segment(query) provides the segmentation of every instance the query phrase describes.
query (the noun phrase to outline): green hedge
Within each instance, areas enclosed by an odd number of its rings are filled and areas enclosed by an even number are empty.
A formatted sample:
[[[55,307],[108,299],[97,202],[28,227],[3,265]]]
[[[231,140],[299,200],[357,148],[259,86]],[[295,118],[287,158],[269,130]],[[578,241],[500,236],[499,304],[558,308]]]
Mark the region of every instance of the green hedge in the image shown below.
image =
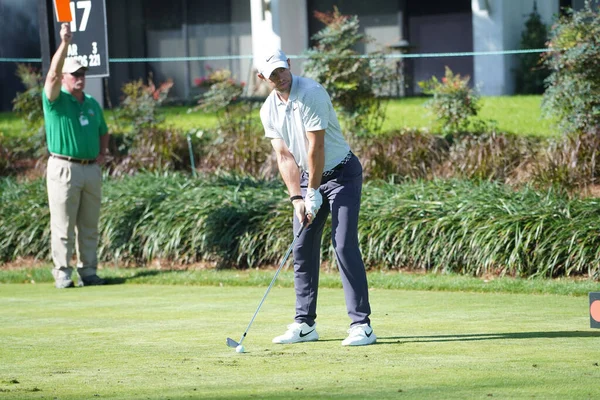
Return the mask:
[[[449,271],[471,275],[500,274],[549,277],[581,275],[598,276],[600,257],[600,200],[573,198],[555,191],[542,192],[527,188],[515,190],[500,183],[434,180],[396,185],[373,180],[365,185],[359,230],[361,246],[367,266],[372,269],[410,268],[442,272]],[[105,182],[101,221],[100,258],[107,263],[143,265],[157,259],[185,265],[202,261],[214,262],[218,267],[255,268],[278,263],[292,240],[291,222],[292,210],[283,185],[279,180],[264,181],[249,177],[225,175],[192,179],[182,174],[139,174],[121,179],[109,179]],[[0,182],[0,260],[6,263],[25,256],[49,260],[49,217],[44,179],[17,184],[14,180],[5,179]],[[324,245],[323,260],[334,260],[330,246]],[[324,242],[329,244],[330,230],[328,226],[324,233]]]

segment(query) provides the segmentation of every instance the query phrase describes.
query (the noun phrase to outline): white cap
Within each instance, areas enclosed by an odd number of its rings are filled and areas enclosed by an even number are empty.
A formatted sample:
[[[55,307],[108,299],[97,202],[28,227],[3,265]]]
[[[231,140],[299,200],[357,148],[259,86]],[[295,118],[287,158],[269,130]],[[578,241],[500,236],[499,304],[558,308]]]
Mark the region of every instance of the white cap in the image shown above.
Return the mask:
[[[63,73],[73,73],[81,69],[85,70],[86,72],[88,68],[82,65],[80,61],[77,58],[71,57],[65,59],[62,70]]]
[[[261,57],[259,65],[259,71],[264,77],[268,79],[274,70],[278,68],[289,68],[288,61],[287,63],[288,58],[282,50],[278,49],[273,52],[269,53],[265,56]]]

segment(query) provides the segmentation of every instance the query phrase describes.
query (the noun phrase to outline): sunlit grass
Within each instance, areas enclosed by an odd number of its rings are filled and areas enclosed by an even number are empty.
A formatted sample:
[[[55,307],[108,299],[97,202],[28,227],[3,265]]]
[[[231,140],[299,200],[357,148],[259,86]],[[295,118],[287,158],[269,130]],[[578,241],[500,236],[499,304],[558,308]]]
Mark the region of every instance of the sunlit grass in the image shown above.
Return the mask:
[[[587,299],[571,296],[371,289],[372,325],[378,337],[377,345],[347,349],[340,345],[349,325],[342,289],[322,288],[319,293],[318,326],[319,342],[290,345],[273,345],[270,338],[283,332],[294,316],[294,289],[274,285],[244,341],[247,354],[239,354],[224,344],[227,336],[239,340],[266,289],[264,285],[254,287],[114,284],[108,286],[57,290],[49,283],[0,285],[0,397],[10,399],[244,399],[248,398],[273,399],[532,399],[599,398],[600,354],[596,346],[600,333],[589,328]]]
[[[480,100],[482,106],[479,117],[484,120],[496,122],[498,131],[524,135],[545,137],[559,135],[551,120],[543,117],[541,108],[542,96],[500,96],[498,97],[484,97]],[[434,118],[424,105],[428,98],[424,97],[391,100],[387,105],[386,114],[387,118],[383,127],[383,131],[406,129],[424,129],[434,132],[439,131]],[[217,127],[217,119],[215,114],[208,114],[201,111],[193,111],[191,106],[168,106],[161,109],[167,123],[186,132],[208,129]],[[12,112],[2,112],[0,116],[0,132],[4,132],[5,136],[14,136],[22,134],[24,123]],[[113,124],[113,110],[106,110],[106,114],[109,125]],[[258,119],[258,110],[254,111]]]
[[[481,97],[481,109],[477,118],[487,121],[494,121],[498,131],[528,136],[548,137],[555,136],[559,134],[554,125],[554,121],[543,116],[541,106],[542,96],[500,96],[496,97]],[[387,119],[384,125],[383,130],[393,130],[406,128],[423,129],[439,133],[440,130],[436,123],[435,118],[425,106],[428,99],[426,97],[391,100],[387,107]]]

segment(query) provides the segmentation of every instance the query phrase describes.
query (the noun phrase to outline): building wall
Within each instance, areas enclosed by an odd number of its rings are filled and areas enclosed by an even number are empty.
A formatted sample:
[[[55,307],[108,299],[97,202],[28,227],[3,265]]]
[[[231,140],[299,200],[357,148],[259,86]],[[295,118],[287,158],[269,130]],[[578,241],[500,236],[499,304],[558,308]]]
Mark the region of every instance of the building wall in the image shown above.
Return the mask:
[[[441,53],[472,52],[473,34],[470,13],[453,13],[449,14],[427,15],[410,17],[410,43],[414,46],[413,53]],[[446,65],[456,74],[473,77],[473,59],[469,56],[452,56],[450,57],[428,57],[409,59],[408,62],[412,63],[412,76],[407,78],[412,82],[414,93],[420,93],[418,82],[428,80],[435,76],[439,78],[444,77]]]
[[[151,72],[158,81],[171,77],[175,80],[174,95],[183,96],[192,89],[193,79],[205,74],[207,64],[217,68],[225,67],[231,69],[236,78],[242,81],[254,79],[252,56],[269,45],[282,45],[289,54],[301,54],[310,44],[310,37],[323,27],[313,16],[314,11],[331,11],[336,4],[343,14],[358,15],[363,32],[374,38],[375,42],[357,49],[361,53],[384,49],[403,37],[413,45],[412,52],[448,51],[480,51],[518,49],[524,22],[533,8],[534,0],[328,0],[225,0],[217,2],[210,0],[105,0],[108,24],[109,55],[111,59],[156,56],[224,56],[237,56],[233,61],[155,62],[110,62],[110,76],[98,87],[107,89],[107,101],[117,104],[123,84],[136,79],[146,79]],[[477,56],[469,58],[446,58],[413,60],[413,83],[443,73],[443,66],[447,64],[457,73],[472,74],[473,81],[481,85],[482,93],[488,95],[511,94],[514,86],[513,70],[517,56]],[[35,58],[41,55],[37,9],[38,0],[0,0],[0,57]],[[24,89],[14,74],[16,64],[0,62],[0,110],[10,110],[15,93]],[[585,0],[537,0],[537,7],[545,22],[550,26],[559,6],[581,9]],[[255,22],[256,7],[270,2],[277,17],[273,21],[271,13],[258,26]],[[183,7],[186,3],[189,46],[184,46]],[[293,61],[294,73],[301,73],[301,60]]]
[[[525,23],[533,9],[535,0],[472,0],[473,48],[475,52],[510,50],[520,50],[520,42]],[[483,95],[506,95],[514,93],[514,69],[519,56],[514,55],[479,55],[474,57],[474,73],[475,83]],[[536,1],[538,12],[548,27],[552,24],[559,10],[559,0],[553,0]]]
[[[236,80],[247,81],[251,67],[251,42],[250,5],[248,0],[231,0],[218,3],[212,2],[187,0],[188,8],[188,22],[187,26],[188,44],[184,39],[184,33],[182,29],[182,21],[176,19],[173,23],[162,25],[158,16],[154,16],[158,21],[147,28],[145,45],[147,49],[147,57],[181,57],[185,56],[196,57],[223,57],[223,60],[173,61],[150,62],[149,66],[158,82],[171,78],[175,82],[170,94],[181,99],[188,93],[194,95],[194,79],[205,76],[210,72],[207,68],[218,69],[228,68]],[[238,56],[234,59],[224,59],[231,56]],[[186,79],[186,74],[191,79]],[[189,74],[185,73],[188,68]]]

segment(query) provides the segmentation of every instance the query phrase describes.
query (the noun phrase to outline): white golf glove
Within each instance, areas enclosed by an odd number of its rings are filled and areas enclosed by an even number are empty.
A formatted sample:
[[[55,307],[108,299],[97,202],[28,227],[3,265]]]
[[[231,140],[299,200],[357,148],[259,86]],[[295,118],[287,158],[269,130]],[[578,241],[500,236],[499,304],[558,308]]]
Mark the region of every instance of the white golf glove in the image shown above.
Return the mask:
[[[318,189],[308,188],[306,196],[304,200],[306,212],[307,214],[311,214],[313,218],[314,218],[321,207],[323,202],[321,193]]]

